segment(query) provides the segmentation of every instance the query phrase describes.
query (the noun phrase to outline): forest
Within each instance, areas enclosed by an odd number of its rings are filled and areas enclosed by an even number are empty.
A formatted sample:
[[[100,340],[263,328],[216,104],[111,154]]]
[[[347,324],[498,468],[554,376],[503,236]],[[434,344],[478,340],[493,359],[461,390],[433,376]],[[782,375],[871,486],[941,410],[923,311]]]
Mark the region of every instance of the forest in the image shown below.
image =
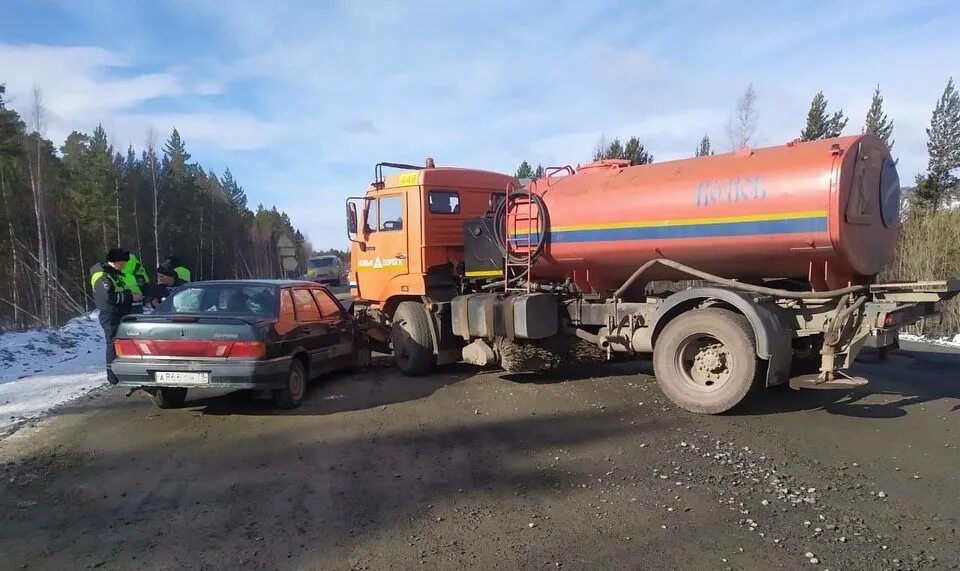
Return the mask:
[[[55,325],[90,308],[89,267],[102,259],[109,248],[119,245],[135,253],[153,276],[156,266],[168,256],[175,255],[192,271],[193,279],[262,278],[283,276],[276,240],[286,234],[297,246],[302,261],[312,249],[300,231],[294,228],[286,213],[259,204],[252,210],[243,188],[228,169],[218,174],[193,161],[185,142],[175,128],[160,145],[152,133],[147,134],[145,148],[114,149],[110,136],[101,125],[90,133],[72,132],[59,144],[44,137],[47,115],[42,92],[35,89],[26,109],[16,110],[4,99],[5,87],[0,83],[0,298],[0,329]]]

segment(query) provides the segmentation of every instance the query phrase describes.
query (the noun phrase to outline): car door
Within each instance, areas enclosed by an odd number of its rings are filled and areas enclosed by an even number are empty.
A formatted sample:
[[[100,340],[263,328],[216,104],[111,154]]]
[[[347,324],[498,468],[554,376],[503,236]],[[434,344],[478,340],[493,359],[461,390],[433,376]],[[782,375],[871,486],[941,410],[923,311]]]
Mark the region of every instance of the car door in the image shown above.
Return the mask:
[[[332,335],[332,353],[337,359],[340,365],[352,363],[356,334],[353,326],[353,322],[343,311],[342,307],[329,291],[324,288],[314,288],[312,292],[321,312],[322,318],[327,325]]]
[[[309,352],[311,376],[330,368],[329,360],[333,356],[333,347],[336,336],[325,321],[311,292],[311,288],[305,287],[294,287],[292,291],[299,329],[304,347]]]

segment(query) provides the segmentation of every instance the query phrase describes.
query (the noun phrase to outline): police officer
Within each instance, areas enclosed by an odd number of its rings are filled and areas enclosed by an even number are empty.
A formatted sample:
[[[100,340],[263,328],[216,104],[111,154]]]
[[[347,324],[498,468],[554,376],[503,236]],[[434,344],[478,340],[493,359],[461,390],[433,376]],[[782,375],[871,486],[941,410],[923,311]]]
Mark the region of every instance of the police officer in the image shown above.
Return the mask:
[[[164,265],[167,265],[173,268],[177,276],[185,282],[191,282],[191,273],[189,269],[181,264],[180,257],[172,255],[166,258]]]
[[[157,268],[157,283],[150,288],[149,303],[155,308],[169,295],[171,291],[182,285],[189,283],[177,275],[176,269],[171,265],[164,263]]]
[[[118,247],[110,250],[107,254],[105,262],[98,263],[91,267],[91,285],[94,301],[99,313],[99,320],[103,329],[106,346],[105,351],[108,381],[112,384],[117,384],[118,380],[110,368],[110,363],[117,357],[113,342],[120,324],[121,318],[130,313],[132,303],[141,301],[143,295],[127,290],[123,271],[130,258],[130,252]]]
[[[145,295],[149,280],[146,269],[135,254],[130,253],[128,261],[123,269],[124,280],[126,288],[130,293]],[[130,313],[143,314],[143,304],[140,302],[133,302]]]

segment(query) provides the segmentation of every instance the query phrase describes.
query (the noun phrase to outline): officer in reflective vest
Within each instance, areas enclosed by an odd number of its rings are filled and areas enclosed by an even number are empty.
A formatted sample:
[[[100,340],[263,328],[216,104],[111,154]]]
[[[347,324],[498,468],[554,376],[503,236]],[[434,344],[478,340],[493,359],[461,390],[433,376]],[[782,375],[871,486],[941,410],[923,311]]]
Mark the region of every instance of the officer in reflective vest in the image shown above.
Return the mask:
[[[94,302],[99,312],[99,320],[103,330],[106,345],[105,352],[108,380],[112,385],[118,382],[109,365],[116,357],[113,342],[122,318],[129,313],[134,302],[141,302],[142,294],[130,292],[127,288],[123,271],[130,258],[130,253],[122,248],[113,248],[107,254],[106,261],[95,264],[90,270],[91,275],[90,280]]]
[[[164,265],[174,268],[177,277],[185,282],[191,282],[191,273],[189,269],[182,265],[179,257],[172,255],[165,259]]]
[[[129,259],[123,270],[124,282],[127,290],[135,294],[139,294],[143,295],[149,281],[149,277],[146,269],[135,254],[130,253]],[[134,302],[131,307],[130,313],[143,314],[143,304],[140,302]]]

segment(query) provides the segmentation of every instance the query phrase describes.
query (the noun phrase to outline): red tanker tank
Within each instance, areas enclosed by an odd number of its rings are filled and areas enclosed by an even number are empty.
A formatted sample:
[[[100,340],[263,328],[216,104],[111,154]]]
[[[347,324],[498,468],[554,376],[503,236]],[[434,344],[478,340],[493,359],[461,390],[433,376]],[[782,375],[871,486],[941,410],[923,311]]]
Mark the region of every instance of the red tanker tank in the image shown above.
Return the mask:
[[[631,167],[626,161],[608,160],[581,167],[574,175],[572,169],[548,169],[548,176],[531,184],[531,190],[543,199],[549,238],[532,271],[535,280],[572,278],[584,291],[604,292],[621,285],[638,266],[654,258],[667,258],[723,277],[740,279],[779,278],[805,278],[816,291],[870,282],[893,256],[898,232],[900,191],[897,169],[884,143],[870,134],[807,142],[793,142],[780,146]],[[526,234],[526,206],[511,206],[511,235]],[[650,272],[650,279],[685,279],[665,268]]]

